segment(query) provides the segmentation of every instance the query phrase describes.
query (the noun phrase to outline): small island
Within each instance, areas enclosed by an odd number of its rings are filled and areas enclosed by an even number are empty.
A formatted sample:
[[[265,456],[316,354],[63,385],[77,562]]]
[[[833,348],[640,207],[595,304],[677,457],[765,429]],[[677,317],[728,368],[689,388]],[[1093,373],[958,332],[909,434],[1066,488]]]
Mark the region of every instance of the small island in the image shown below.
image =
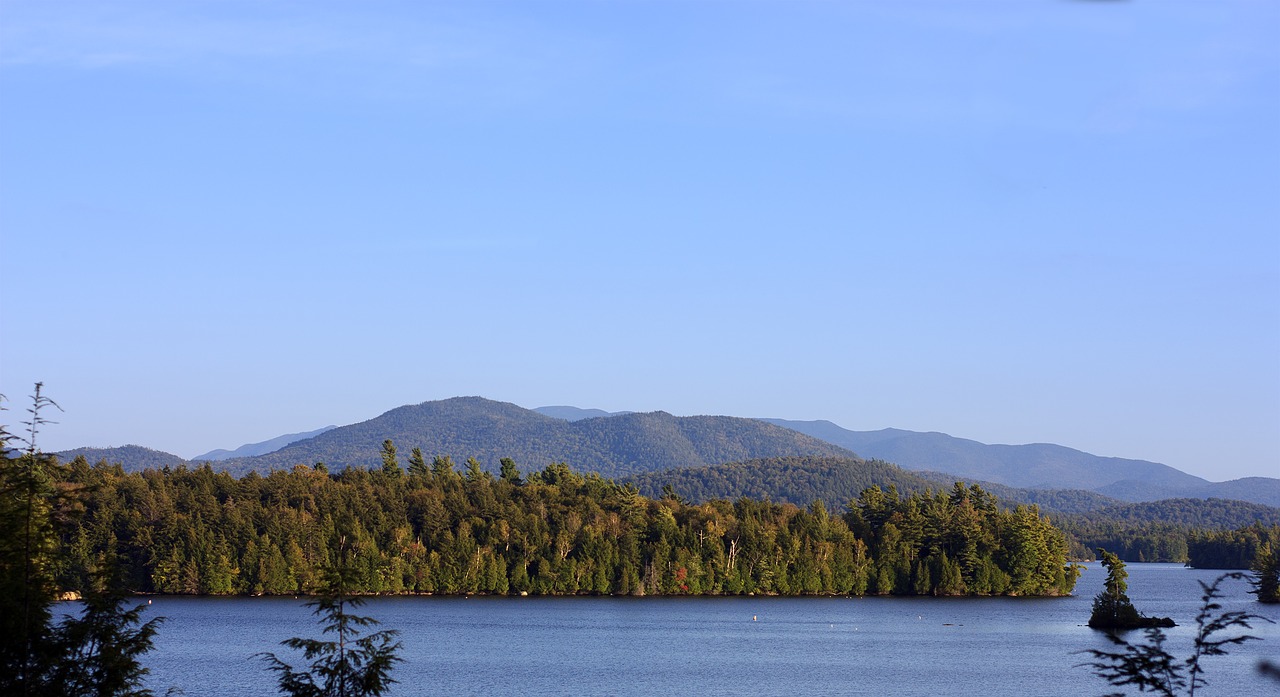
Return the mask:
[[[1158,627],[1173,627],[1177,625],[1170,617],[1149,617],[1138,612],[1127,595],[1127,573],[1124,562],[1116,555],[1100,548],[1098,552],[1102,565],[1109,571],[1103,591],[1095,597],[1091,616],[1088,622],[1088,626],[1095,629],[1112,630],[1125,630]]]

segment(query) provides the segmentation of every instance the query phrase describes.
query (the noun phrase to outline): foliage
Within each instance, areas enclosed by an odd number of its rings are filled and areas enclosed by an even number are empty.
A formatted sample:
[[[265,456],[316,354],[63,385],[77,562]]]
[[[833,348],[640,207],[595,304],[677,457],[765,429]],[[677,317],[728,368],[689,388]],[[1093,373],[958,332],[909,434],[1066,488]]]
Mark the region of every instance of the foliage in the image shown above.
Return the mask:
[[[983,488],[996,496],[1006,504],[1037,505],[1042,511],[1051,515],[1066,514],[1087,513],[1118,505],[1124,505],[1123,501],[1084,489],[1047,489],[1021,488],[985,481],[980,483]],[[910,473],[938,483],[949,484],[956,480],[956,475],[943,472],[913,469]]]
[[[1116,555],[1099,548],[1098,552],[1102,565],[1109,571],[1103,590],[1094,599],[1092,612],[1087,626],[1097,629],[1129,629],[1145,627],[1175,626],[1170,618],[1150,618],[1139,613],[1127,595],[1127,571],[1124,563]]]
[[[1253,563],[1252,569],[1256,575],[1253,584],[1252,592],[1261,603],[1280,603],[1280,550],[1280,546],[1274,546],[1269,542],[1258,550]]]
[[[151,695],[150,691],[140,687],[148,671],[139,664],[140,656],[151,650],[156,631],[163,618],[157,617],[143,623],[140,616],[146,607],[143,603],[126,610],[124,596],[118,592],[93,590],[85,594],[82,614],[78,617],[67,616],[55,631],[55,640],[64,652],[63,658],[55,664],[50,681],[55,693],[69,697],[94,697],[105,695],[144,697]]]
[[[1109,632],[1108,637],[1119,648],[1115,651],[1086,650],[1095,660],[1084,665],[1093,669],[1095,674],[1115,686],[1133,685],[1140,691],[1148,691],[1168,697],[1174,697],[1186,690],[1187,695],[1194,695],[1197,688],[1208,684],[1204,676],[1204,661],[1205,657],[1225,655],[1228,647],[1259,637],[1230,631],[1237,629],[1250,629],[1253,620],[1271,621],[1263,617],[1242,611],[1219,612],[1222,608],[1219,587],[1224,580],[1244,578],[1242,573],[1231,573],[1219,577],[1210,584],[1200,582],[1203,592],[1201,609],[1196,618],[1197,629],[1192,656],[1179,662],[1165,647],[1166,635],[1156,626],[1145,630],[1146,643],[1130,643],[1114,632]]]
[[[1264,526],[1261,522],[1231,530],[1197,531],[1190,536],[1188,543],[1189,558],[1188,565],[1198,568],[1235,569],[1251,569],[1263,548],[1280,549],[1280,525]]]
[[[800,433],[753,419],[718,416],[675,417],[665,413],[632,414],[573,422],[553,418],[515,405],[474,397],[461,397],[395,408],[371,420],[338,428],[257,457],[229,459],[219,463],[238,476],[254,470],[260,473],[323,461],[334,471],[351,466],[377,469],[382,463],[379,453],[384,441],[391,439],[404,452],[418,446],[427,454],[456,453],[474,457],[487,469],[496,473],[502,456],[539,468],[563,459],[607,477],[623,477],[650,471],[724,463],[774,455],[853,456],[848,450]]]
[[[1256,523],[1267,525],[1280,524],[1280,509],[1266,505],[1244,501],[1212,498],[1208,499],[1176,498],[1106,507],[1093,513],[1079,515],[1079,519],[1086,521],[1107,521],[1133,523],[1159,523],[1205,529],[1224,529],[1244,527]]]
[[[889,463],[851,458],[813,457],[775,457],[713,466],[663,470],[637,475],[626,480],[636,485],[641,494],[651,497],[660,497],[663,488],[669,486],[683,498],[695,502],[746,497],[804,506],[819,499],[831,510],[841,510],[865,489],[874,485],[884,487],[893,486],[901,493],[921,493],[943,487]]]
[[[76,527],[60,536],[60,583],[79,588],[86,569],[108,550],[121,561],[124,587],[139,591],[186,594],[293,594],[318,592],[340,536],[346,535],[353,567],[350,590],[355,593],[704,595],[709,594],[929,594],[1052,595],[1069,593],[1077,574],[1066,562],[1066,538],[1032,507],[1007,511],[977,486],[901,497],[895,489],[867,488],[840,517],[818,501],[806,508],[747,499],[684,503],[677,497],[646,499],[633,487],[554,463],[523,478],[513,460],[503,465],[503,476],[494,478],[471,462],[464,477],[448,456],[436,456],[428,470],[413,463],[405,474],[350,468],[336,475],[307,467],[239,478],[206,467],[127,473],[118,467],[75,460],[65,470],[65,483],[92,491]]]
[[[8,444],[16,438],[0,426],[0,694],[29,695],[148,695],[140,686],[146,672],[137,659],[150,648],[160,617],[141,624],[142,605],[126,611],[122,596],[106,588],[113,584],[101,583],[80,586],[84,591],[83,612],[77,617],[65,616],[56,624],[53,617],[61,555],[60,540],[74,529],[86,492],[66,481],[65,472],[53,457],[40,452],[37,443],[38,430],[49,422],[41,412],[57,404],[42,394],[42,384],[37,382],[31,405],[25,451],[14,458]],[[107,549],[80,568],[86,580],[105,578],[114,567]]]
[[[321,623],[323,634],[334,638],[330,640],[295,637],[285,640],[281,644],[303,653],[303,660],[310,662],[307,670],[300,672],[271,652],[258,654],[269,663],[269,669],[277,673],[280,692],[293,697],[358,697],[382,695],[396,681],[389,676],[394,664],[403,660],[396,655],[402,646],[394,637],[399,633],[394,630],[377,631],[362,636],[361,629],[379,624],[373,618],[351,614],[350,610],[364,605],[362,599],[349,593],[348,588],[353,575],[345,559],[340,566],[331,572],[325,592],[307,604]]]

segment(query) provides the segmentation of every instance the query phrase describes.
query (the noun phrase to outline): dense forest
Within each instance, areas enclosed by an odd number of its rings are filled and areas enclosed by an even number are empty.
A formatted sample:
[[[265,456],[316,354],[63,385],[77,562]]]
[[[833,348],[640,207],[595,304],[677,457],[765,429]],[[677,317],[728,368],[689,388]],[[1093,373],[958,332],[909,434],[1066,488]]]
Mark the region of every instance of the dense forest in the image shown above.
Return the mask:
[[[633,476],[625,481],[635,484],[643,496],[658,497],[666,487],[683,498],[695,503],[718,499],[736,500],[741,497],[802,505],[821,500],[832,511],[842,511],[866,489],[872,486],[894,486],[901,494],[920,493],[950,487],[954,479],[943,484],[927,480],[888,462],[844,457],[776,457],[703,467],[670,469]]]
[[[238,479],[205,466],[126,473],[120,467],[78,459],[56,466],[52,475],[66,495],[56,553],[56,575],[63,589],[81,589],[103,565],[119,568],[121,583],[132,591],[185,594],[292,594],[313,592],[338,547],[346,549],[358,591],[373,593],[514,594],[931,594],[1055,595],[1071,592],[1078,569],[1068,563],[1066,538],[1034,508],[1001,509],[994,497],[977,487],[954,486],[950,492],[902,496],[893,488],[868,487],[843,515],[834,515],[819,501],[805,508],[748,499],[686,503],[673,494],[646,499],[633,487],[553,464],[524,478],[509,458],[495,477],[470,458],[460,472],[446,456],[428,462],[416,448],[403,469],[389,440],[379,469],[348,468],[340,473],[304,466],[263,476],[252,472]]]
[[[1235,538],[1229,531],[1252,526],[1272,526],[1280,524],[1280,509],[1241,501],[1214,499],[1169,499],[1161,501],[1113,506],[1089,513],[1069,515],[1051,514],[1054,523],[1068,533],[1072,542],[1072,555],[1101,547],[1128,562],[1184,562],[1197,567],[1247,569],[1256,546],[1249,548],[1247,558],[1241,550],[1215,549]],[[1232,557],[1234,565],[1222,566],[1222,562],[1207,562],[1208,559],[1223,559]]]
[[[1211,541],[1200,541],[1201,548],[1209,548],[1222,538],[1211,533],[1254,525],[1280,525],[1280,509],[1246,501],[1215,499],[1173,499],[1140,503],[1126,503],[1088,491],[1019,489],[984,482],[979,485],[1007,506],[1034,504],[1067,534],[1071,559],[1092,559],[1100,547],[1129,562],[1198,562],[1189,556],[1189,545],[1199,536]],[[888,462],[850,458],[782,457],[705,467],[675,469],[638,475],[626,480],[636,484],[642,494],[658,496],[665,488],[693,502],[746,497],[802,505],[817,499],[838,513],[864,489],[874,484],[895,486],[901,493],[921,493],[953,484],[954,478],[941,473],[906,471]]]
[[[1231,530],[1198,531],[1191,535],[1188,544],[1188,565],[1199,568],[1218,569],[1249,569],[1257,560],[1261,553],[1268,554],[1273,550],[1280,550],[1280,525],[1265,526],[1259,522],[1252,525]]]

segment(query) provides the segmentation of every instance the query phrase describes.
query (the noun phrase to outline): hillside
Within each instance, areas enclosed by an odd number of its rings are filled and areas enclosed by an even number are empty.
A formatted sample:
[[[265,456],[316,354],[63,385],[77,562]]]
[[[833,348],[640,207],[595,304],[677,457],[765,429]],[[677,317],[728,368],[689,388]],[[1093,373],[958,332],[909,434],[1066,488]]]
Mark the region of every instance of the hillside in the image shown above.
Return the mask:
[[[830,510],[844,510],[851,499],[856,499],[864,489],[877,485],[887,489],[892,484],[902,495],[942,489],[943,485],[925,479],[889,463],[852,458],[780,457],[693,468],[670,469],[638,475],[628,480],[639,488],[642,495],[657,499],[665,486],[670,486],[678,496],[693,503],[716,499],[735,500],[742,497],[806,506],[818,499]]]
[[[815,438],[781,427],[750,419],[718,416],[676,417],[666,413],[628,414],[572,421],[551,417],[511,404],[474,397],[462,397],[400,407],[368,421],[334,429],[262,456],[225,460],[219,465],[233,473],[290,468],[297,464],[323,462],[332,469],[350,466],[380,467],[380,449],[385,438],[394,441],[403,463],[413,447],[420,447],[426,456],[449,455],[459,462],[473,456],[489,469],[496,471],[500,457],[512,457],[523,470],[540,469],[553,462],[562,461],[581,471],[594,471],[613,479],[659,469],[700,466],[762,457],[801,456],[853,457],[853,453]]]
[[[1258,523],[1265,526],[1280,525],[1280,508],[1237,500],[1185,498],[1126,504],[1107,507],[1093,512],[1071,516],[1073,520],[1093,522],[1160,524],[1206,529],[1237,529]]]
[[[860,453],[863,457],[873,457],[893,462],[907,469],[940,471],[963,477],[1023,488],[1097,490],[1120,480],[1136,480],[1171,490],[1181,490],[1208,485],[1207,481],[1159,463],[1110,457],[1101,457],[1055,444],[991,445],[934,432],[924,433],[894,429],[861,432],[848,430],[826,421],[792,421],[777,419],[763,419],[768,422],[794,429]],[[1141,496],[1140,491],[1126,491],[1131,496]],[[1123,499],[1117,493],[1103,492]]]
[[[233,450],[217,449],[191,458],[191,462],[218,461],[241,457],[252,457],[273,452],[292,443],[314,437],[337,427],[331,425],[314,431],[283,435],[261,442],[243,445]]]
[[[981,481],[969,481],[978,484],[1002,502],[1010,505],[1023,504],[1035,504],[1044,512],[1065,513],[1086,513],[1101,510],[1111,506],[1124,505],[1125,501],[1095,492],[1081,489],[1037,489],[1017,488],[997,483]],[[949,486],[956,480],[955,476],[948,473],[925,471],[913,471],[912,473],[943,486]]]
[[[1246,501],[1267,506],[1280,507],[1280,479],[1261,477],[1250,477],[1224,482],[1212,482],[1199,486],[1190,487],[1160,486],[1134,480],[1119,481],[1097,489],[1099,493],[1127,501],[1155,501],[1172,498],[1227,499]]]
[[[80,448],[53,453],[63,462],[68,462],[81,455],[91,464],[96,464],[102,460],[112,464],[121,464],[126,470],[135,471],[146,469],[161,469],[166,466],[175,467],[183,463],[184,459],[177,455],[136,445],[126,445],[121,447],[103,448]]]
[[[997,498],[1003,506],[1036,505],[1045,513],[1069,514],[1097,512],[1125,503],[1089,491],[1020,489],[997,484],[960,479],[945,473],[908,471],[885,461],[852,458],[787,457],[763,459],[704,467],[656,471],[628,478],[645,496],[658,497],[668,484],[678,496],[695,503],[713,499],[735,500],[742,496],[804,506],[819,499],[831,510],[842,510],[866,488],[876,485],[886,489],[893,485],[904,494],[932,491],[949,491],[958,480],[967,485],[977,484]]]

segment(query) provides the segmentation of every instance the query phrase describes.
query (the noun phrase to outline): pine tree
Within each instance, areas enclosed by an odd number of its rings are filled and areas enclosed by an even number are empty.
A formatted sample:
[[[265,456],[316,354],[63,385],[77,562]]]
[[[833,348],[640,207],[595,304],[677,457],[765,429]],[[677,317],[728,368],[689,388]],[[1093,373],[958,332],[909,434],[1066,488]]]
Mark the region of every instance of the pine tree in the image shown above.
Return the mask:
[[[148,697],[153,693],[141,687],[143,678],[149,671],[141,666],[139,658],[151,649],[158,625],[165,619],[158,616],[144,623],[140,617],[147,605],[140,604],[126,610],[124,594],[108,586],[105,590],[85,593],[83,613],[78,617],[66,617],[55,632],[54,640],[63,652],[62,660],[58,661],[49,680],[52,692],[67,697],[97,697],[103,695],[122,697]]]
[[[402,470],[397,459],[397,449],[391,439],[385,439],[382,445],[381,458],[382,456],[382,472],[394,478],[402,476]]]
[[[1088,622],[1089,627],[1097,629],[1129,629],[1147,627],[1172,627],[1175,623],[1169,618],[1161,618],[1147,617],[1139,613],[1127,595],[1127,573],[1124,562],[1114,554],[1100,548],[1098,550],[1102,565],[1108,570],[1108,576],[1104,584],[1104,590],[1095,597],[1091,616]]]
[[[1255,595],[1260,603],[1280,603],[1280,553],[1269,543],[1258,549],[1252,568],[1256,575],[1251,592]]]
[[[321,624],[323,634],[332,636],[333,640],[294,637],[281,642],[284,646],[303,652],[303,660],[309,662],[308,670],[298,671],[271,652],[256,654],[267,661],[271,670],[277,673],[280,693],[294,697],[374,697],[384,694],[395,681],[390,675],[395,663],[403,660],[397,654],[402,646],[395,638],[398,632],[394,630],[381,630],[362,636],[362,629],[379,624],[374,618],[351,614],[350,610],[363,606],[364,600],[349,593],[353,581],[351,567],[347,564],[344,540],[340,545],[340,564],[330,572],[325,593],[307,603]]]
[[[153,635],[162,618],[155,618],[136,628],[145,605],[125,610],[119,579],[110,577],[118,567],[113,563],[103,568],[97,584],[85,589],[84,610],[79,617],[66,617],[56,625],[51,615],[57,592],[52,572],[55,540],[54,507],[67,502],[54,489],[50,472],[58,467],[56,458],[41,453],[36,442],[40,427],[50,423],[41,413],[49,407],[61,408],[42,394],[43,383],[36,383],[28,425],[25,452],[16,459],[9,456],[9,443],[15,438],[0,426],[0,695],[114,695],[143,697],[151,693],[139,686],[146,672],[137,659],[151,648]]]
[[[1180,662],[1164,648],[1166,637],[1159,627],[1148,627],[1145,631],[1147,641],[1141,644],[1128,642],[1113,631],[1106,634],[1120,649],[1113,652],[1090,649],[1085,651],[1096,660],[1083,665],[1093,669],[1094,674],[1115,686],[1133,685],[1141,692],[1150,692],[1168,697],[1175,697],[1185,690],[1187,695],[1194,696],[1198,688],[1208,684],[1204,676],[1204,659],[1209,656],[1226,655],[1228,646],[1241,644],[1260,637],[1237,633],[1238,628],[1250,629],[1252,620],[1271,622],[1267,618],[1241,611],[1222,612],[1220,585],[1227,580],[1244,578],[1244,574],[1237,572],[1218,577],[1210,584],[1200,583],[1203,591],[1201,608],[1196,618],[1197,631],[1193,643],[1193,654]],[[1218,638],[1222,632],[1228,632],[1230,636]]]

